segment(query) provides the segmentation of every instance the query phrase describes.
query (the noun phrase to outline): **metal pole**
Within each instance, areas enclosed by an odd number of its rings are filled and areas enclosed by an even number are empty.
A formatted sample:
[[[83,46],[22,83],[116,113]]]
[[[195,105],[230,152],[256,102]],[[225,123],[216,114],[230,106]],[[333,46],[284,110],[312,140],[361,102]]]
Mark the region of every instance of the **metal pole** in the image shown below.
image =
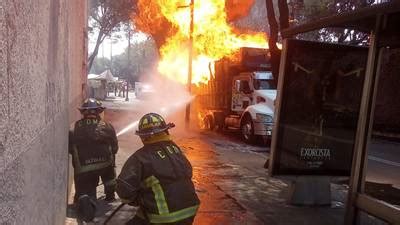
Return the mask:
[[[126,83],[126,87],[125,85],[126,90],[125,101],[129,101],[128,92],[129,86],[129,82],[127,78]]]
[[[112,65],[113,61],[112,50],[112,46],[113,42],[112,44],[112,38],[110,37],[109,41],[110,39],[110,70],[112,73]]]
[[[187,86],[189,94],[191,94],[191,90],[193,62],[193,42],[194,22],[194,0],[191,0],[190,7],[190,17],[191,15],[190,22],[189,42],[189,53],[188,72],[188,77]],[[186,128],[189,128],[190,122],[190,111],[191,107],[190,102],[189,102],[186,107],[186,114],[185,116]]]
[[[363,87],[363,92],[361,98],[361,102],[355,140],[353,151],[353,158],[349,186],[345,216],[345,225],[353,225],[358,224],[358,220],[360,208],[357,204],[358,195],[363,192],[365,168],[367,161],[367,151],[373,119],[373,95],[375,94],[376,84],[375,86],[378,64],[380,56],[379,49],[379,35],[382,28],[383,15],[378,15],[375,22],[375,26],[370,35],[370,44],[366,69]]]
[[[128,63],[128,67],[129,69],[130,61],[130,56],[131,40],[131,30],[130,23],[127,25],[129,26],[128,29],[128,49],[127,54],[128,54],[127,58]],[[129,101],[129,95],[128,97],[129,89],[129,78],[130,74],[126,74],[126,83],[127,81],[126,88],[126,96],[125,101]]]
[[[102,43],[102,57],[104,60],[104,49],[105,43]]]

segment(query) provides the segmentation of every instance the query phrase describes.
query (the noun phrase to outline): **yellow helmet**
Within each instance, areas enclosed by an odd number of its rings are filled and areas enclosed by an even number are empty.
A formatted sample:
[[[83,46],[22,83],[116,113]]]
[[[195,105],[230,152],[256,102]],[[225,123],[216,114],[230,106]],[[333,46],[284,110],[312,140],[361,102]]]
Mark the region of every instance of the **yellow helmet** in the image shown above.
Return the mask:
[[[166,131],[176,126],[172,123],[167,124],[162,116],[156,113],[148,113],[141,118],[138,125],[138,130],[136,131],[136,135],[138,135],[141,137],[147,137]]]

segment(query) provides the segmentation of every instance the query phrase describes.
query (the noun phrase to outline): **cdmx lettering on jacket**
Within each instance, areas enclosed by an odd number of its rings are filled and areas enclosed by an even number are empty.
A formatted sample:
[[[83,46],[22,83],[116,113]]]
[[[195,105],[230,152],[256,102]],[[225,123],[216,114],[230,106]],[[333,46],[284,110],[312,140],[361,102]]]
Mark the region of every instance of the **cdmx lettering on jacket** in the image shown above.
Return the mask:
[[[166,153],[169,154],[181,154],[181,150],[178,147],[174,146],[168,146],[166,147],[167,151],[160,151],[162,150],[157,151],[158,156],[162,159],[166,158]]]
[[[78,122],[78,126],[81,127],[85,125],[90,125],[94,124],[93,125],[97,124],[101,125],[105,125],[105,122],[103,121],[98,120],[100,119],[86,119],[82,120]]]

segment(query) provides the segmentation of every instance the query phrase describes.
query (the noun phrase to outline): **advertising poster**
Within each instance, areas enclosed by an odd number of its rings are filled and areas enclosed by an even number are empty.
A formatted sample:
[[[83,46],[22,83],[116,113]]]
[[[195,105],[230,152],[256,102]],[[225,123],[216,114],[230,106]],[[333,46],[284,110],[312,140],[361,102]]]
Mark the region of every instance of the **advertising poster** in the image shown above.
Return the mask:
[[[279,121],[276,122],[278,130],[274,131],[277,136],[274,152],[274,175],[314,175],[349,176],[350,172],[356,131],[368,52],[368,48],[297,40],[289,40],[288,44],[283,81],[283,88],[281,92]]]

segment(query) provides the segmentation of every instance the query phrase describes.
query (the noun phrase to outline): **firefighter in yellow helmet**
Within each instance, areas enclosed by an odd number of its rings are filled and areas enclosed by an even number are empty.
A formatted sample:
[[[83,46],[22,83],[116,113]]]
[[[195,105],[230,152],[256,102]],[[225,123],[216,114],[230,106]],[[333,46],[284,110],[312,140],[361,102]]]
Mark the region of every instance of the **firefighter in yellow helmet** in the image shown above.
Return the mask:
[[[192,224],[200,203],[192,181],[192,168],[190,163],[182,151],[171,139],[168,130],[176,125],[171,123],[167,124],[163,118],[159,115],[154,113],[150,113],[143,116],[139,122],[139,128],[136,134],[139,135],[144,145],[141,149],[137,150],[126,162],[117,180],[117,186],[116,191],[123,202],[141,207],[138,214],[127,224],[136,225],[162,224],[181,225],[188,225]]]
[[[75,123],[73,130],[70,131],[69,144],[69,152],[72,156],[73,160],[75,192],[74,203],[77,203],[78,209],[78,214],[81,219],[87,222],[93,220],[95,211],[96,189],[99,183],[99,176],[103,183],[106,196],[105,201],[111,201],[115,200],[115,179],[116,175],[115,170],[115,155],[118,150],[118,143],[115,130],[111,124],[106,122],[101,119],[100,114],[104,111],[105,107],[103,107],[101,102],[92,98],[85,100],[79,109],[83,118]]]

